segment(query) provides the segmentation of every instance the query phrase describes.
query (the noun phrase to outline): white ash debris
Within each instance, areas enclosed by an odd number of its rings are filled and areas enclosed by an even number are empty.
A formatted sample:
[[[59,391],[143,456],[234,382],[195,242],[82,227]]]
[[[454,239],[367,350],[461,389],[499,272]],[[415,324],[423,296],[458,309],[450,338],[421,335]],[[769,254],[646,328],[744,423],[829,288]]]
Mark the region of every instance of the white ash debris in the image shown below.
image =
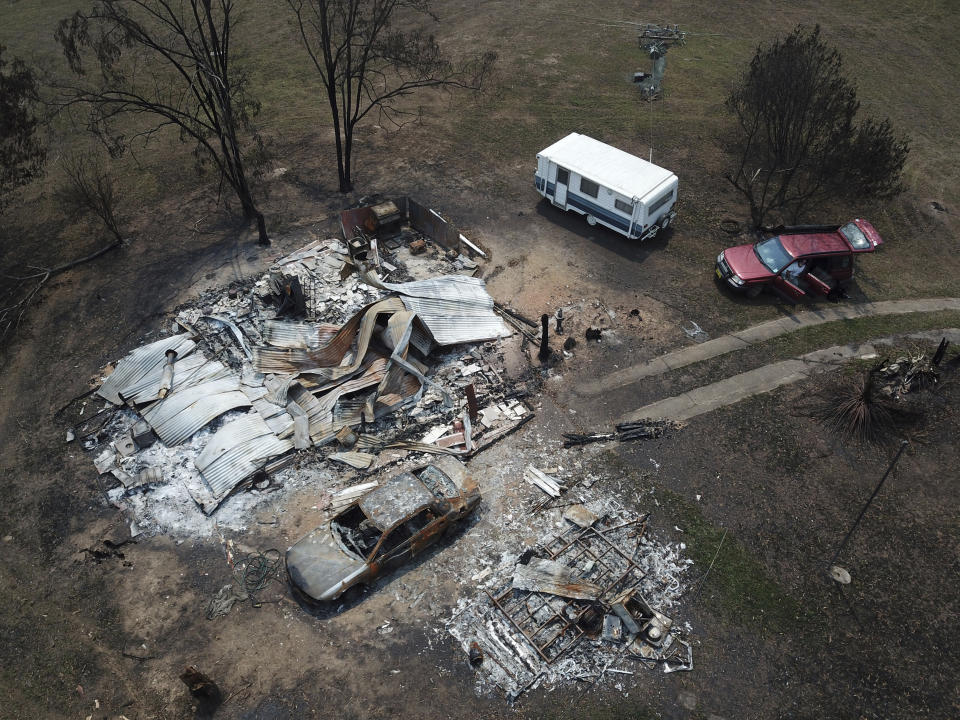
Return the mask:
[[[460,597],[442,626],[462,645],[465,663],[473,642],[478,642],[486,657],[477,669],[476,688],[478,694],[501,690],[512,700],[535,685],[551,689],[571,684],[605,686],[623,679],[615,670],[639,673],[646,667],[662,667],[666,670],[685,669],[689,645],[681,639],[684,631],[690,632],[689,624],[680,624],[675,618],[668,643],[649,660],[635,659],[623,644],[603,641],[599,632],[586,636],[552,664],[544,661],[487,596],[508,586],[519,561],[532,550],[536,556],[548,540],[574,527],[563,516],[563,509],[576,502],[607,521],[606,528],[639,518],[617,499],[625,490],[621,482],[584,469],[586,453],[559,451],[543,458],[542,450],[519,453],[484,476],[484,498],[486,505],[476,527],[464,541],[471,543],[439,565],[471,590]],[[694,561],[684,557],[682,543],[662,541],[648,529],[637,538],[622,538],[639,570],[636,590],[652,608],[670,617],[688,586],[687,574]],[[522,481],[523,469],[531,463],[559,480],[569,490],[552,502],[544,492]],[[544,509],[534,509],[547,498]]]
[[[309,486],[322,498],[352,484],[364,482],[364,476],[327,461],[327,455],[338,449],[335,443],[296,452],[293,457],[297,467],[272,471],[268,487],[251,486],[232,492],[208,518],[194,500],[203,495],[205,481],[194,464],[216,430],[232,420],[258,410],[245,408],[228,412],[176,447],[166,447],[161,440],[126,457],[116,449],[115,464],[125,480],[118,486],[109,473],[102,476],[110,503],[127,509],[140,533],[166,533],[180,537],[208,537],[218,527],[242,532],[248,528],[268,497],[273,502],[290,501],[292,493]],[[211,291],[176,313],[174,322],[167,323],[158,337],[198,330],[196,354],[223,363],[228,371],[239,375],[241,390],[251,398],[262,390],[267,376],[256,370],[243,346],[262,345],[265,322],[278,316],[270,278],[278,274],[298,277],[304,289],[307,322],[342,324],[365,306],[390,294],[365,284],[354,273],[341,280],[340,273],[349,258],[347,246],[337,238],[313,242],[274,263],[265,275]],[[418,402],[366,424],[366,433],[384,444],[400,440],[420,441],[429,430],[440,436],[456,435],[455,422],[465,411],[464,387],[473,383],[480,406],[501,424],[518,419],[510,410],[522,407],[522,415],[530,411],[514,399],[502,414],[496,407],[510,389],[504,382],[504,350],[499,341],[435,349],[427,359],[425,375],[440,388],[427,384]],[[413,267],[420,278],[451,274],[451,263],[442,253],[435,251],[415,258],[401,245],[392,256],[391,279],[407,280]],[[119,442],[141,418],[133,410],[121,405],[111,421],[85,439],[84,446],[96,457]],[[397,462],[429,461],[431,456],[400,450],[383,450],[367,449],[378,457],[369,474]],[[150,482],[131,482],[143,469],[157,470]],[[474,437],[492,428],[477,421]],[[230,328],[210,316],[228,319],[237,329]],[[349,351],[341,364],[349,364],[354,352]],[[454,399],[453,405],[445,401],[441,390]]]

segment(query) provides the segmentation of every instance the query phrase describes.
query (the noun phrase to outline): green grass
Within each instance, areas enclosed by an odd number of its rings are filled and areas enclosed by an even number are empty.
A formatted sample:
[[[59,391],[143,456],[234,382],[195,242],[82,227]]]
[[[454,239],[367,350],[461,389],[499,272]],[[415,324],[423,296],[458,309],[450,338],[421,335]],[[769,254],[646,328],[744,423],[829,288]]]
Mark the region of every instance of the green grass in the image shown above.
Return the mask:
[[[677,264],[684,286],[673,290],[706,316],[715,311],[715,290],[701,271],[730,239],[717,231],[720,218],[744,218],[746,209],[722,177],[732,162],[718,142],[733,124],[722,103],[758,44],[801,23],[822,23],[825,38],[842,49],[847,73],[858,85],[864,112],[891,117],[897,129],[912,136],[912,150],[906,167],[907,194],[891,203],[820,207],[816,220],[862,215],[871,219],[888,240],[882,253],[863,260],[857,282],[871,299],[960,294],[960,268],[952,231],[944,219],[923,212],[931,198],[960,213],[960,117],[954,112],[960,92],[952,79],[960,68],[960,47],[953,40],[960,7],[945,0],[905,5],[887,0],[826,5],[812,0],[780,6],[668,2],[657,7],[657,17],[639,16],[633,3],[615,2],[596,13],[571,0],[550,3],[477,4],[453,1],[435,4],[442,21],[428,27],[453,53],[493,49],[500,55],[496,86],[481,96],[420,94],[411,99],[408,107],[424,106],[429,122],[394,135],[360,135],[357,155],[388,168],[393,160],[410,163],[445,161],[451,173],[474,178],[486,204],[499,205],[529,191],[535,152],[570,131],[587,132],[646,158],[652,145],[656,161],[676,171],[681,179],[681,220],[664,253]],[[284,1],[243,4],[241,22],[235,29],[240,58],[251,70],[251,92],[263,105],[255,125],[274,144],[277,165],[308,172],[326,187],[332,186],[333,163],[329,113],[321,99],[316,74],[301,46]],[[182,204],[184,196],[216,198],[216,178],[194,174],[190,149],[169,132],[117,165],[129,207],[144,220]],[[57,21],[91,2],[21,0],[5,3],[0,39],[11,51],[58,74],[66,73],[62,55],[52,38]],[[609,27],[611,20],[642,22],[668,19],[690,32],[686,46],[669,51],[664,100],[652,104],[640,101],[629,77],[650,64],[638,48],[635,26]],[[46,191],[59,182],[56,155],[90,143],[81,126],[59,125],[47,179],[27,193],[26,218],[58,218],[59,210]],[[262,202],[269,217],[309,215],[315,207],[305,195],[291,188]],[[772,316],[770,306],[744,306],[735,311],[746,323]]]
[[[896,201],[848,206],[837,203],[820,208],[815,220],[870,217],[888,241],[882,252],[861,262],[859,285],[871,299],[960,294],[960,270],[949,228],[919,210],[932,199],[960,210],[960,171],[953,160],[960,151],[960,123],[955,112],[957,85],[942,81],[960,65],[960,50],[949,36],[960,15],[960,9],[947,3],[926,3],[919,13],[894,2],[856,3],[826,7],[819,3],[800,3],[752,12],[746,7],[711,4],[658,6],[658,11],[692,32],[685,47],[669,51],[664,100],[652,104],[640,101],[628,77],[649,64],[639,51],[634,30],[593,23],[578,4],[561,2],[546,8],[525,8],[510,16],[490,18],[494,33],[512,38],[501,54],[504,81],[499,94],[457,117],[449,146],[476,167],[501,166],[500,176],[513,182],[490,182],[486,189],[506,201],[529,183],[534,153],[570,131],[586,132],[646,158],[652,145],[655,161],[676,171],[681,181],[680,222],[665,252],[689,272],[710,267],[717,251],[731,242],[717,228],[723,217],[744,218],[747,210],[722,176],[733,162],[721,149],[719,140],[733,125],[723,105],[730,88],[759,43],[800,23],[822,22],[825,38],[842,48],[847,75],[857,83],[864,113],[891,117],[897,129],[913,138],[906,170],[907,193]],[[691,275],[686,294],[691,304],[709,313],[715,290],[700,277]],[[628,5],[603,11],[606,19],[641,20]],[[748,321],[770,316],[770,307],[742,307],[737,310]],[[587,16],[584,23],[571,20],[577,14]],[[538,31],[521,29],[524,20]],[[899,37],[895,51],[887,40]],[[933,270],[946,265],[952,271]]]
[[[661,507],[676,524],[683,529],[687,552],[701,573],[705,573],[713,561],[712,568],[702,583],[697,583],[693,593],[709,603],[712,611],[734,625],[757,628],[763,632],[792,633],[799,631],[812,618],[812,613],[770,575],[759,560],[730,532],[710,522],[697,507],[678,494],[666,488],[658,488],[655,492]]]
[[[960,311],[940,311],[925,313],[910,313],[899,315],[884,315],[843,320],[805,328],[777,337],[765,343],[761,343],[741,352],[763,351],[765,345],[779,359],[797,356],[814,350],[852,343],[869,341],[895,335],[938,329],[960,327]],[[882,346],[877,352],[884,354]]]
[[[706,577],[701,581],[691,579],[687,598],[699,598],[698,604],[708,604],[711,613],[736,626],[756,628],[761,633],[798,633],[811,618],[811,611],[772,577],[760,561],[735,535],[707,519],[698,507],[667,487],[655,487],[655,495],[660,503],[654,521],[661,526],[676,525],[682,529],[686,555],[694,561],[697,577]],[[641,475],[614,452],[606,451],[597,460],[610,467],[614,474],[641,485]],[[643,486],[650,482],[649,476],[642,475]]]

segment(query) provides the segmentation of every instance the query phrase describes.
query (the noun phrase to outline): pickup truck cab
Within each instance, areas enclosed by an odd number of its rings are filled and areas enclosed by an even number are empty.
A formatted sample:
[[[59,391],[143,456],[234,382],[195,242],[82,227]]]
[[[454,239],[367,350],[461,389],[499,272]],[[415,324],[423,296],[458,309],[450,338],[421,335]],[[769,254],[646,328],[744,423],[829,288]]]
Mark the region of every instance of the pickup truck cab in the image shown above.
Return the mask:
[[[853,277],[854,255],[874,251],[883,241],[879,234],[868,221],[857,218],[843,225],[798,226],[781,228],[780,232],[752,244],[745,244],[724,250],[717,258],[715,270],[717,278],[733,289],[754,298],[767,286],[794,301],[807,297],[838,296]]]

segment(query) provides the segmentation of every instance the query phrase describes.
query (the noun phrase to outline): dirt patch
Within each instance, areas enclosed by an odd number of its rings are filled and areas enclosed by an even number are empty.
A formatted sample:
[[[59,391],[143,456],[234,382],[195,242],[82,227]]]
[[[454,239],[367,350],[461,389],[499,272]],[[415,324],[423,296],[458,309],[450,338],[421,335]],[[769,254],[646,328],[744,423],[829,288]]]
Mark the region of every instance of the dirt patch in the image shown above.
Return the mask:
[[[567,398],[563,387],[689,342],[680,325],[692,320],[713,336],[772,317],[783,309],[773,297],[749,302],[720,293],[709,275],[717,251],[736,242],[719,229],[718,218],[745,214],[721,178],[727,162],[714,137],[723,127],[722,95],[756,43],[799,22],[819,21],[846,44],[847,59],[868,101],[915,134],[905,197],[886,206],[858,208],[890,239],[882,253],[859,264],[856,299],[955,293],[956,121],[951,86],[935,74],[904,84],[886,38],[897,34],[900,57],[951,63],[953,13],[936,7],[921,15],[894,3],[879,3],[857,14],[802,3],[753,14],[709,4],[673,9],[703,34],[670,59],[666,100],[655,107],[638,106],[626,76],[641,66],[632,29],[615,38],[574,3],[544,6],[461,3],[445,8],[440,40],[495,47],[501,52],[501,88],[480,100],[424,99],[434,113],[400,135],[367,127],[355,176],[366,194],[406,192],[453,218],[491,253],[486,271],[493,297],[533,318],[568,307],[567,334],[579,340],[571,356],[548,376],[536,423],[476,459],[476,474],[499,479],[487,513],[460,540],[380,584],[353,608],[329,618],[314,617],[278,590],[259,608],[241,603],[224,618],[205,620],[206,602],[232,578],[219,540],[187,542],[159,539],[103,550],[103,535],[112,520],[85,458],[67,444],[51,413],[80,392],[96,370],[156,331],[170,309],[196,293],[261,270],[276,256],[334,228],[331,212],[358,199],[335,194],[329,132],[315,129],[318,111],[309,73],[277,83],[280,71],[301,66],[286,29],[256,23],[271,9],[250,7],[258,52],[269,54],[257,68],[268,114],[260,119],[288,139],[275,147],[287,172],[269,181],[268,220],[278,245],[263,252],[238,218],[214,209],[213,180],[188,181],[189,153],[172,143],[126,173],[133,193],[132,243],[51,283],[3,359],[0,399],[0,522],[8,559],[0,570],[2,684],[12,717],[194,716],[178,674],[191,662],[220,682],[227,697],[221,715],[236,718],[423,716],[542,717],[956,717],[958,526],[947,511],[957,454],[956,384],[946,385],[923,430],[850,547],[850,608],[822,576],[822,568],[891,451],[844,446],[812,419],[806,401],[820,387],[806,383],[696,419],[680,434],[617,448],[618,458],[592,461],[639,510],[653,510],[657,533],[689,548],[699,571],[717,562],[680,608],[698,638],[696,671],[679,677],[640,672],[590,692],[535,693],[517,708],[473,692],[473,673],[455,642],[425,620],[448,613],[460,586],[449,579],[463,561],[456,549],[495,514],[527,511],[532,490],[522,486],[515,458],[531,453],[554,464],[560,436],[590,411],[602,420],[610,406]],[[642,246],[538,202],[531,181],[535,152],[573,129],[593,134],[679,170],[682,213],[673,231]],[[21,218],[4,222],[3,267],[81,255],[96,238],[78,226],[60,235],[63,223],[48,197],[29,201]],[[18,53],[50,54],[54,15],[42,4],[21,2],[3,39]],[[282,548],[313,522],[306,510],[283,526],[263,524],[248,549]],[[601,307],[612,310],[598,346],[581,338]],[[628,389],[602,402],[641,405]],[[528,368],[519,350],[511,362],[518,373]],[[903,37],[904,21],[921,30]],[[930,210],[931,197],[951,212]],[[849,208],[823,208],[831,218]]]

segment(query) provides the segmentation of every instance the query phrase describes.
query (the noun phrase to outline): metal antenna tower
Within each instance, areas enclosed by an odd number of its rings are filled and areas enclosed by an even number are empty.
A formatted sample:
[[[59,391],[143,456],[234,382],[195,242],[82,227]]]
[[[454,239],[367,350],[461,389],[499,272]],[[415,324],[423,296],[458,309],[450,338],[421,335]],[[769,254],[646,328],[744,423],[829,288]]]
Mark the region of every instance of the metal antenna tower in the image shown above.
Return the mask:
[[[661,93],[661,85],[666,66],[666,53],[672,47],[685,45],[687,32],[680,30],[678,25],[666,25],[644,24],[638,38],[639,46],[652,59],[652,73],[635,73],[634,80],[640,84],[641,95],[644,99],[651,100],[659,99]]]

